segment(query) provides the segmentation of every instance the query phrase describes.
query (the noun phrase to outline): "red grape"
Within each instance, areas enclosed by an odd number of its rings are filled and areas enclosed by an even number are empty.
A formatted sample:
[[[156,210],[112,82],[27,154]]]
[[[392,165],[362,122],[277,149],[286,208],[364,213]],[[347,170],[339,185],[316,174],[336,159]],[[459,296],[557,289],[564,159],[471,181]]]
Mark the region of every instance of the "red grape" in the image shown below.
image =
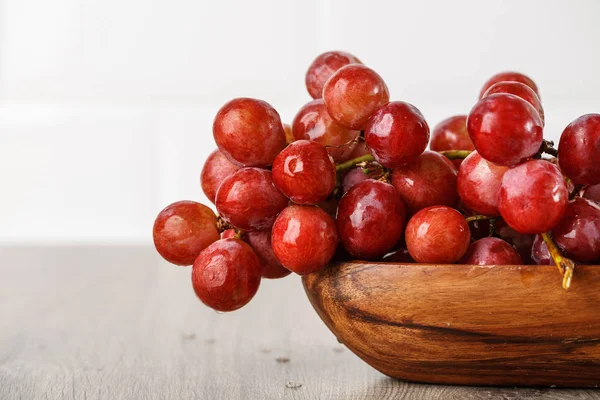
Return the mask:
[[[528,102],[514,95],[501,93],[488,96],[480,100],[472,109],[467,120],[467,127],[471,138],[479,154],[487,160],[499,165],[513,166],[535,155],[540,148],[543,140],[543,125],[540,117],[536,110]]]
[[[246,235],[246,242],[251,245],[262,264],[262,277],[270,279],[276,279],[284,277],[290,274],[291,271],[282,266],[273,251],[271,241],[271,230],[262,231],[248,232]]]
[[[423,208],[435,205],[444,205],[451,206],[455,205],[458,198],[456,186],[457,171],[447,158],[435,152],[426,151],[413,162],[399,167],[393,170],[392,177],[392,183],[400,195],[407,207],[410,216]]]
[[[273,226],[272,233],[272,248],[278,260],[288,269],[300,275],[305,275],[324,268],[331,260],[336,251],[338,243],[338,236],[333,218],[318,207],[310,206],[291,205],[281,212]]]
[[[531,160],[510,169],[504,175],[500,191],[499,211],[505,222],[518,232],[526,234],[537,234],[546,232],[555,227],[561,220],[566,210],[568,201],[568,192],[562,175],[557,167],[548,161],[540,160]]]
[[[370,150],[368,149],[364,140],[360,140],[348,158],[349,159],[353,159],[364,155],[371,154]]]
[[[325,200],[317,204],[318,207],[322,209],[328,214],[334,218],[336,218],[335,217],[337,213],[338,201],[337,197],[332,195],[333,196],[331,196]]]
[[[424,117],[418,109],[409,103],[401,102],[391,102],[376,110],[367,121],[364,134],[367,146],[376,160],[385,167],[394,168],[406,163],[413,161],[425,150],[429,141],[429,127]]]
[[[498,206],[500,188],[504,173],[509,169],[506,167],[498,166],[487,161],[481,157],[477,151],[474,151],[466,158],[459,169],[457,179],[457,187],[458,193],[465,205],[477,213],[490,216],[495,216],[499,215]]]
[[[303,106],[294,118],[292,130],[295,140],[312,140],[324,146],[333,158],[335,162],[342,162],[348,160],[350,156],[357,144],[356,140],[361,131],[344,128],[337,124],[333,120],[329,115],[323,100],[319,99],[310,102]]]
[[[403,234],[406,218],[406,212],[404,204],[393,186],[383,182],[370,179],[356,185],[343,196],[339,204],[337,218],[337,228],[343,245],[352,256],[363,259],[374,260],[380,258],[393,249]]]
[[[590,186],[585,189],[583,193],[583,197],[591,200],[597,202],[595,203],[600,203],[600,184],[596,185]]]
[[[153,238],[156,249],[163,258],[169,262],[178,265],[187,266],[192,264],[202,250],[219,239],[220,235],[217,226],[217,217],[211,209],[199,203],[191,201],[180,201],[170,205],[160,212],[156,219],[153,229]]]
[[[343,179],[342,184],[343,193],[348,192],[351,188],[357,184],[362,182],[368,179],[374,179],[383,174],[383,169],[378,166],[370,166],[368,173],[361,167],[357,167],[347,172]]]
[[[275,186],[282,193],[297,204],[316,204],[327,199],[334,189],[336,181],[336,168],[332,159],[324,147],[314,141],[300,140],[292,143],[277,156],[272,166],[272,175]]]
[[[443,264],[456,262],[463,256],[469,247],[470,239],[470,232],[468,224],[462,214],[452,208],[444,206],[433,206],[421,210],[410,219],[407,225],[405,236],[408,250],[413,259],[420,263],[439,263]]]
[[[227,103],[218,111],[213,124],[213,135],[219,149],[233,162],[245,166],[265,167],[271,165],[276,156],[286,146],[286,138],[284,129],[278,113],[273,107],[264,101],[248,98],[237,98]]]
[[[530,264],[534,261],[531,259],[532,253],[532,248],[534,241],[535,235],[528,235],[522,234],[514,230],[504,221],[500,219],[495,224],[495,232],[498,237],[512,245],[517,251],[526,264]]]
[[[285,134],[286,139],[286,143],[289,144],[295,141],[295,139],[292,132],[292,128],[290,124],[284,123],[283,126]]]
[[[347,65],[356,63],[361,64],[360,60],[351,54],[343,51],[330,51],[321,54],[312,62],[306,74],[305,81],[307,89],[313,99],[318,99],[322,97],[323,87],[326,81],[339,69]]]
[[[458,115],[446,119],[439,123],[433,130],[431,135],[430,148],[433,151],[439,152],[451,150],[475,150],[474,146],[468,133],[466,125],[467,117],[466,115]],[[453,159],[452,162],[458,169],[463,160],[461,159]]]
[[[246,231],[267,229],[271,227],[278,213],[288,205],[288,199],[284,196],[274,187],[270,171],[254,168],[243,168],[223,180],[216,196],[216,207],[221,217],[235,227]]]
[[[248,303],[255,295],[260,284],[261,276],[261,267],[259,259],[250,246],[241,240],[233,238],[219,240],[202,251],[193,265],[192,280],[194,290],[199,299],[206,305],[218,311],[225,312],[237,310]]]
[[[368,119],[377,109],[389,102],[389,94],[387,86],[381,77],[375,71],[361,64],[352,64],[341,68],[331,76],[325,84],[323,91],[323,96],[329,115],[340,125],[347,128],[358,130],[364,129]]]
[[[465,255],[459,261],[460,264],[486,265],[522,265],[523,261],[518,252],[508,243],[500,239],[492,237],[487,237],[473,242],[469,247]]]
[[[571,257],[576,260],[585,262],[594,260],[600,257],[600,206],[592,201],[582,198],[578,198],[569,202],[566,214],[558,225],[552,231],[553,237],[557,245]]]
[[[566,127],[561,136],[558,151],[558,158],[561,171],[575,183],[583,185],[593,185],[600,184],[600,114],[587,114],[578,118]]]
[[[406,248],[402,248],[393,252],[389,253],[383,257],[382,261],[386,262],[401,263],[413,263],[415,262]]]
[[[519,82],[524,84],[531,88],[539,97],[539,92],[537,87],[533,80],[523,74],[516,72],[508,71],[499,73],[491,77],[484,85],[480,92],[480,98],[484,97],[486,92],[490,87],[499,82],[507,81],[512,82]]]
[[[520,82],[512,81],[502,81],[504,82],[499,82],[491,86],[482,97],[486,97],[493,94],[502,93],[512,94],[521,98],[526,101],[534,107],[538,113],[543,125],[545,122],[545,114],[540,100],[536,92],[526,85]]]
[[[201,172],[201,186],[208,199],[214,204],[217,191],[222,181],[227,177],[231,175],[239,169],[240,167],[234,164],[221,152],[219,150],[215,150],[208,157]]]
[[[541,235],[536,235],[531,249],[531,258],[534,263],[538,265],[554,265],[554,262],[548,249],[548,248]]]

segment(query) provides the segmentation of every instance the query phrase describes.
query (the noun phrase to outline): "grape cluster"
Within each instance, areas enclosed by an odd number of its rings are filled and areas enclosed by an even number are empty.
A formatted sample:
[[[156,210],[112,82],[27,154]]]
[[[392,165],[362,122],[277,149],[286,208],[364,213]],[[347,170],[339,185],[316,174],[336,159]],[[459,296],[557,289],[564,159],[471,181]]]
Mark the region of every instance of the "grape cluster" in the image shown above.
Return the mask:
[[[563,131],[558,148],[543,138],[545,117],[537,86],[529,77],[513,71],[496,74],[483,86],[478,101],[467,115],[453,116],[441,122],[431,131],[422,113],[411,103],[390,100],[389,90],[382,77],[349,53],[335,51],[322,54],[311,64],[306,75],[306,87],[313,100],[302,106],[291,125],[283,124],[278,113],[269,103],[251,98],[237,98],[222,106],[215,118],[212,131],[218,148],[208,157],[201,172],[201,186],[208,199],[215,204],[218,216],[208,207],[190,200],[171,204],[158,215],[153,232],[155,246],[163,258],[176,265],[192,265],[192,286],[202,302],[218,311],[233,311],[247,304],[257,292],[262,278],[282,278],[293,272],[303,276],[326,267],[333,260],[357,259],[388,262],[485,265],[556,264],[564,277],[562,286],[569,287],[576,264],[600,260],[600,114],[587,114],[575,120]]]

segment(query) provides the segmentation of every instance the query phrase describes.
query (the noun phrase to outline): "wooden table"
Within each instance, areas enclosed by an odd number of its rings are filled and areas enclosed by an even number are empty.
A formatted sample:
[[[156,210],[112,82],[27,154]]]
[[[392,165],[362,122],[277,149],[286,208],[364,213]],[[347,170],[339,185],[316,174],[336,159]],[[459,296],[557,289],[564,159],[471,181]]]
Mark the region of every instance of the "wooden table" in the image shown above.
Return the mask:
[[[246,308],[230,314],[219,314],[206,308],[195,298],[190,281],[190,269],[172,266],[162,262],[151,248],[135,247],[64,247],[0,247],[0,399],[228,399],[600,399],[600,390],[586,390],[487,388],[425,385],[392,380],[370,368],[341,345],[322,323],[306,299],[298,277],[293,276],[277,281],[264,281],[255,299]]]

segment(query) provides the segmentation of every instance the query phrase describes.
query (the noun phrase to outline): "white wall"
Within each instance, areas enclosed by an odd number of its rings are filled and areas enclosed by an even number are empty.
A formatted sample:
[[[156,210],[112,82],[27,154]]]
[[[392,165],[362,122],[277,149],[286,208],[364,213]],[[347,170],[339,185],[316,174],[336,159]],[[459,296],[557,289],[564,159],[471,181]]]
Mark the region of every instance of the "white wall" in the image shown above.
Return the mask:
[[[288,122],[308,97],[304,87],[304,71],[315,56],[324,50],[341,49],[354,53],[386,79],[393,99],[412,102],[423,111],[432,126],[446,116],[467,112],[474,103],[481,85],[492,74],[508,68],[526,72],[538,83],[547,115],[547,137],[557,139],[565,125],[580,114],[600,111],[600,1],[431,1],[297,0],[221,1],[189,0],[0,0],[0,183],[0,242],[68,242],[77,241],[148,242],[154,216],[165,204],[182,198],[206,201],[197,182],[202,163],[214,146],[211,130],[212,118],[222,103],[236,96],[254,96],[271,102]]]

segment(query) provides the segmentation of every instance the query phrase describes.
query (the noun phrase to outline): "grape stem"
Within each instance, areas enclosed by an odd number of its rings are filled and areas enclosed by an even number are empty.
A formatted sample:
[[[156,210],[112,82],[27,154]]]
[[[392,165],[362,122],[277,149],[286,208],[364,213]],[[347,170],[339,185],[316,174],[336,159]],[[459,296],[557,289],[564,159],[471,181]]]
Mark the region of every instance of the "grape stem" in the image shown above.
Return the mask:
[[[440,153],[446,157],[451,160],[460,159],[465,159],[468,155],[472,153],[472,151],[470,150],[448,150],[446,151],[441,151]]]
[[[365,161],[374,161],[374,157],[370,154],[366,154],[366,155],[361,156],[347,161],[336,165],[336,171],[338,172],[345,171],[349,169],[353,168],[357,165]]]
[[[543,139],[542,145],[540,149],[540,153],[544,153],[557,157],[558,153],[558,152],[554,147],[554,142]]]
[[[221,233],[227,230],[232,229],[233,229],[233,226],[228,223],[220,216],[218,216],[217,219],[217,229],[219,233]]]
[[[563,277],[562,287],[567,291],[570,287],[572,282],[575,265],[573,261],[563,256],[560,250],[554,241],[549,232],[542,234],[542,238],[547,246],[551,256]]]
[[[473,215],[475,216],[466,217],[466,222],[469,223],[474,221],[483,220],[495,220],[495,217],[488,216],[482,215]]]

